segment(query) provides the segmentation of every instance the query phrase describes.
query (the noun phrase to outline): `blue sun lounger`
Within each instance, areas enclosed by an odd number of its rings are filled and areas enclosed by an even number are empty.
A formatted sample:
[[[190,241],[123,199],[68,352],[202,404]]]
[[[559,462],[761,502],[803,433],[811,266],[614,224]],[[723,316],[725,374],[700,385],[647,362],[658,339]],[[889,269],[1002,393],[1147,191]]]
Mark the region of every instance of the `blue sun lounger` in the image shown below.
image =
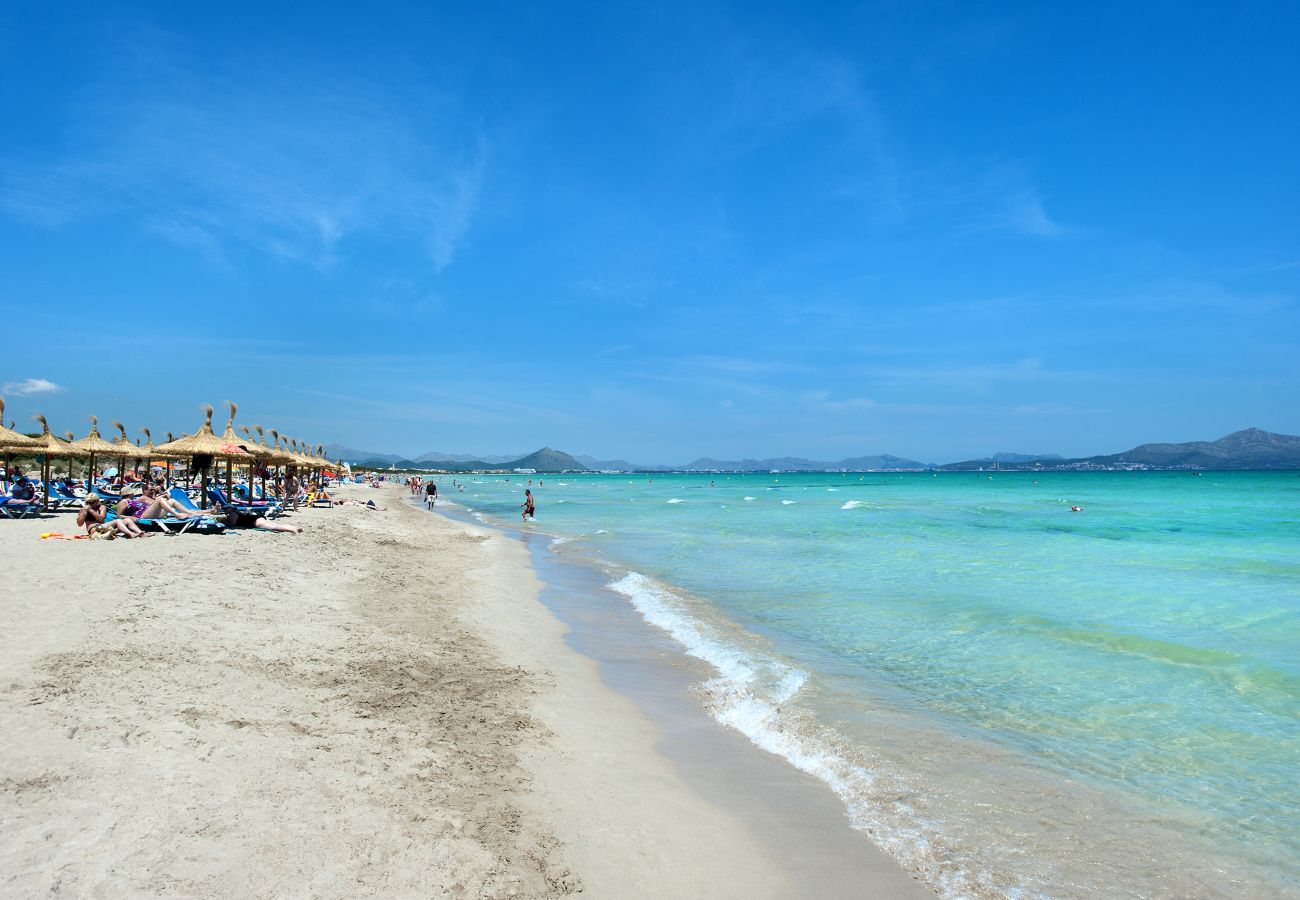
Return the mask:
[[[208,489],[209,499],[218,507],[232,506],[241,512],[251,514],[255,514],[270,518],[276,517],[283,513],[283,506],[277,503],[269,502],[259,502],[253,503],[229,500],[221,488],[210,485]]]
[[[21,519],[38,513],[40,509],[40,504],[36,502],[23,503],[13,502],[10,496],[0,496],[0,515],[6,518],[15,519]]]
[[[181,518],[170,517],[162,518],[136,518],[142,528],[158,530],[168,534],[182,534],[192,530],[198,533],[219,533],[225,530],[225,525],[211,516],[204,515],[199,517]],[[199,512],[185,496],[184,508]],[[115,510],[110,513],[110,518],[117,518]],[[177,500],[173,494],[172,499]]]
[[[63,484],[59,482],[52,482],[49,487],[48,492],[49,502],[56,508],[60,505],[72,505],[79,506],[84,503],[84,498],[78,496],[72,492]]]

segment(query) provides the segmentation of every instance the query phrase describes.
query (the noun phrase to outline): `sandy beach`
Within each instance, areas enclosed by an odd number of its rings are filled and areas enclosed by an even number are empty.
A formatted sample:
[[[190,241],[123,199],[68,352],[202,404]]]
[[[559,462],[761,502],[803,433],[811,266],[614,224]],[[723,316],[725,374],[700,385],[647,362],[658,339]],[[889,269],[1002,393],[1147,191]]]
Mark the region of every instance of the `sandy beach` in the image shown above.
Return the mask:
[[[523,545],[509,536],[416,509],[396,486],[345,489],[345,495],[382,498],[386,511],[347,507],[300,511],[303,536],[249,532],[219,537],[156,537],[133,541],[39,541],[41,531],[75,532],[71,515],[0,524],[0,547],[9,562],[0,671],[3,893],[7,896],[250,896],[679,897],[852,896],[927,896],[918,884],[835,817],[834,798],[794,773],[792,790],[817,798],[820,830],[803,828],[795,808],[786,829],[745,813],[760,801],[721,799],[684,775],[653,718],[602,679],[597,663],[565,645],[565,626],[538,601],[541,584]]]

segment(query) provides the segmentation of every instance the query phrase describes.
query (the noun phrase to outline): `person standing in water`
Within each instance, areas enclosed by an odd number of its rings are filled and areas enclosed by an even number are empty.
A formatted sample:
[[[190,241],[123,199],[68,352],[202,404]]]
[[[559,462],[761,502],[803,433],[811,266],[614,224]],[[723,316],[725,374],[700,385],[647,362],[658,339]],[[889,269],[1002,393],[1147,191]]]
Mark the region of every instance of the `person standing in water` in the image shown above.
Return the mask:
[[[534,499],[530,490],[525,490],[525,501],[523,505],[523,511],[521,515],[521,519],[526,522],[530,518],[535,518],[535,510]]]

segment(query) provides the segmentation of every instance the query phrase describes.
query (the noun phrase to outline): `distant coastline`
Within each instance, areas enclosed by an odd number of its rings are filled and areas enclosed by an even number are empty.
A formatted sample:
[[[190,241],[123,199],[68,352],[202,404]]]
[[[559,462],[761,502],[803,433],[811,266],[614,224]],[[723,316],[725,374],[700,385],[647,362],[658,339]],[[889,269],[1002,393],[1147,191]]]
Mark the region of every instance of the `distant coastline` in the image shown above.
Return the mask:
[[[515,459],[492,456],[456,459],[445,454],[428,453],[417,459],[340,447],[330,449],[329,456],[342,458],[355,467],[451,474],[547,474],[587,472],[617,474],[701,473],[706,474],[770,473],[971,472],[1202,471],[1263,471],[1300,470],[1300,436],[1273,433],[1250,427],[1213,441],[1143,444],[1123,453],[1071,458],[1050,454],[999,453],[989,457],[942,464],[927,463],[890,455],[853,457],[831,463],[795,457],[731,460],[701,458],[682,466],[650,465],[573,455],[547,447]]]

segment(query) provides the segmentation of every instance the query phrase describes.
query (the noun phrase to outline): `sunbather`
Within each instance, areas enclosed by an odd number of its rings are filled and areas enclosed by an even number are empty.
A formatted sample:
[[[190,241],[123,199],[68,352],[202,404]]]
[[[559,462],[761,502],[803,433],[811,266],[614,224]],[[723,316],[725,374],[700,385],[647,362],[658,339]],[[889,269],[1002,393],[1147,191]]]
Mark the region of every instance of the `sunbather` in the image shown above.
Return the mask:
[[[17,507],[36,505],[40,502],[37,498],[34,484],[22,474],[21,469],[15,467],[7,505]]]
[[[171,499],[163,496],[156,486],[150,485],[144,489],[143,494],[124,498],[117,504],[117,512],[119,516],[129,516],[135,519],[154,519],[169,518],[184,519],[200,517],[206,514],[201,511],[187,510]]]
[[[304,530],[300,527],[285,523],[272,521],[254,512],[245,512],[233,506],[226,506],[224,515],[218,518],[229,527],[238,528],[254,528],[262,530],[299,534]]]
[[[119,516],[111,520],[107,520],[107,511],[101,497],[94,492],[87,496],[77,519],[78,525],[84,527],[88,534],[111,534],[129,538],[141,537],[146,534],[133,518]]]
[[[332,501],[334,505],[344,505],[359,506],[377,510],[382,510],[385,508],[376,505],[373,499],[365,502],[350,498]]]

